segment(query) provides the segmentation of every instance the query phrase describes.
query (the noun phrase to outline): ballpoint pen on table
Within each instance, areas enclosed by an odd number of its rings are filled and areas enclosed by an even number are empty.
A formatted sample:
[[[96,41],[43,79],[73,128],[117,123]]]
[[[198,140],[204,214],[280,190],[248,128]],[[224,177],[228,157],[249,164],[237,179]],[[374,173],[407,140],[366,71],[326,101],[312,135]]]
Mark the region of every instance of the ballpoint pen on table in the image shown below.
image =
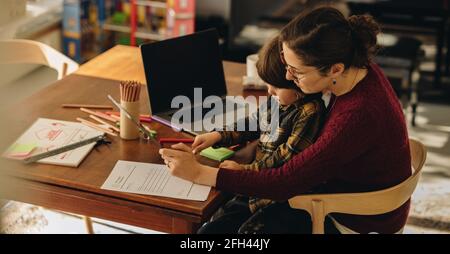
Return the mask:
[[[160,138],[159,141],[159,143],[189,143],[193,143],[194,141],[194,139],[186,138]]]

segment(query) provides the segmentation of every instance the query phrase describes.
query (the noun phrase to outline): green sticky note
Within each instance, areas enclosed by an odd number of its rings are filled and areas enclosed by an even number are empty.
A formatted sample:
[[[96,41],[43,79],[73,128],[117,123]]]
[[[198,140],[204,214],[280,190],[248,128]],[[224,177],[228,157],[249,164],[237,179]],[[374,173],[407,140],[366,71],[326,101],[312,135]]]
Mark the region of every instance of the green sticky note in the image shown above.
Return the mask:
[[[23,144],[15,143],[11,148],[9,154],[9,156],[18,157],[23,157],[28,155],[36,148],[36,144]]]
[[[201,155],[210,159],[215,160],[221,162],[233,156],[234,155],[234,151],[231,150],[223,147],[215,149],[211,147],[210,147],[201,151],[200,154]]]

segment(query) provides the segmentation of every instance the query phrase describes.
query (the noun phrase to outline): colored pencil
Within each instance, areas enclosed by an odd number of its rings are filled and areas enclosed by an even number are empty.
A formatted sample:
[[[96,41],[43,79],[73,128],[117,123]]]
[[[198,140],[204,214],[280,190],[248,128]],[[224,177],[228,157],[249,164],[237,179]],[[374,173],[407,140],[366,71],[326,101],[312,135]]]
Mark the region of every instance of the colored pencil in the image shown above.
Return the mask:
[[[89,117],[99,122],[100,123],[105,125],[109,127],[107,128],[109,128],[117,132],[120,132],[120,129],[114,126],[113,126],[105,121],[96,116],[92,115],[89,115]]]
[[[117,120],[113,118],[108,115],[98,111],[95,112],[85,108],[80,108],[80,110],[89,114],[97,116],[104,119],[112,122],[116,122]]]
[[[117,134],[116,134],[112,131],[99,126],[96,124],[81,118],[76,118],[76,120],[77,120],[83,124],[87,126],[95,129],[106,133],[112,136],[117,136]]]
[[[80,104],[62,104],[62,107],[65,108],[85,108],[102,109],[111,109],[114,107],[107,105],[98,105]]]

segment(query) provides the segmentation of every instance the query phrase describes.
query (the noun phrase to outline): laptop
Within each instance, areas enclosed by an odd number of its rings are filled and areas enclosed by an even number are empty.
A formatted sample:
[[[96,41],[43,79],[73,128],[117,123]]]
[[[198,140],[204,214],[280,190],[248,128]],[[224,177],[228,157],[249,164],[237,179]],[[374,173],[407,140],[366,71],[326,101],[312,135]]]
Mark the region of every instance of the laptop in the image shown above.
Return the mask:
[[[211,126],[203,126],[202,119],[212,110],[202,106],[206,98],[212,103],[219,101],[223,103],[223,109],[219,111],[224,115],[218,115],[215,119],[231,119],[229,114],[234,114],[234,120],[238,121],[236,111],[245,108],[248,116],[248,104],[241,100],[226,100],[227,91],[219,45],[219,39],[218,32],[214,29],[207,30],[184,36],[146,44],[140,46],[145,72],[150,103],[150,111],[153,115],[168,121],[182,130],[195,135],[211,131]],[[191,106],[179,105],[179,97],[185,97],[181,101],[189,100]],[[220,128],[224,126],[223,121],[211,121],[215,124],[214,128]],[[234,104],[232,108],[226,106],[225,102]],[[180,109],[172,107],[172,102],[177,107],[184,106]],[[178,121],[171,121],[177,116]],[[181,114],[188,117],[183,117],[179,117]]]

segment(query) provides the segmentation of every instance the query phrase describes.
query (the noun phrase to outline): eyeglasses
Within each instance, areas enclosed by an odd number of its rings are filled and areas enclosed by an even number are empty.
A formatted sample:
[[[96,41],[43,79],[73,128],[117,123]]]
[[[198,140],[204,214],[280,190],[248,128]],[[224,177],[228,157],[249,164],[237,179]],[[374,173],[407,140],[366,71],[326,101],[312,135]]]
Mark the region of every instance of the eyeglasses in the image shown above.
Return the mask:
[[[280,58],[287,71],[291,74],[290,75],[294,77],[295,81],[298,81],[304,78],[306,74],[307,73],[300,74],[295,68],[287,64],[284,57],[284,52],[282,51],[280,51]]]
[[[300,74],[299,72],[295,70],[295,68],[287,64],[284,57],[284,52],[282,51],[280,51],[280,58],[287,71],[295,78],[293,79],[299,80],[304,77],[304,74]]]

